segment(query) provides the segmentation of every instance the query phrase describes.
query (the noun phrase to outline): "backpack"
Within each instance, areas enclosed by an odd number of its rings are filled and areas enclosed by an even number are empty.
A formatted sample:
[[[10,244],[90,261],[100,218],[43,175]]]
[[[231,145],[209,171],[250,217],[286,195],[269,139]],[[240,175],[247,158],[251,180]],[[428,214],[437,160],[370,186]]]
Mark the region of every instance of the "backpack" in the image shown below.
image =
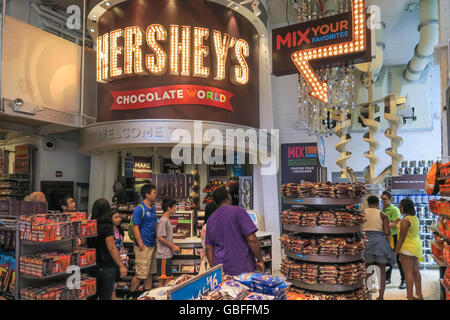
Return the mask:
[[[130,240],[134,241],[136,240],[133,229],[133,214],[128,225],[128,236],[130,239]],[[142,218],[144,218],[145,213],[145,209],[141,203],[139,206],[142,207],[143,212],[142,214]]]

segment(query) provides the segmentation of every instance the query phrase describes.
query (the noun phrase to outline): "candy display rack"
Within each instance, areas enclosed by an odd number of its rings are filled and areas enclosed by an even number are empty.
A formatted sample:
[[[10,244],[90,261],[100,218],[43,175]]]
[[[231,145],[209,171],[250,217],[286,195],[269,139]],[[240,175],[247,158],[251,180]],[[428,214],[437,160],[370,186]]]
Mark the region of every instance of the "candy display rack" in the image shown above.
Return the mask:
[[[362,225],[344,226],[334,226],[330,225],[324,226],[319,225],[313,226],[304,226],[293,224],[287,224],[283,223],[284,234],[304,236],[316,235],[320,236],[335,235],[341,235],[344,237],[348,235],[362,232]],[[309,198],[283,197],[283,204],[300,205],[306,208],[313,209],[319,211],[344,209],[348,206],[358,204],[362,202],[362,198],[327,198],[323,197]],[[329,255],[301,254],[284,250],[285,256],[296,263],[312,263],[322,265],[334,265],[352,263],[358,263],[363,261],[363,253],[362,251],[354,255],[345,255],[335,256]],[[360,289],[364,286],[363,280],[358,280],[348,285],[342,284],[323,284],[319,283],[313,284],[294,279],[288,279],[292,286],[297,288],[316,292],[327,293],[342,293],[351,292]]]
[[[20,223],[17,223],[16,228],[16,266],[15,299],[18,300],[31,300],[21,295],[22,290],[28,287],[33,288],[41,288],[48,285],[52,285],[57,281],[62,281],[72,275],[74,272],[60,272],[41,277],[32,276],[21,272],[21,257],[28,256],[33,256],[38,254],[58,251],[59,252],[73,252],[77,247],[78,239],[85,239],[97,237],[96,233],[88,236],[76,236],[65,239],[48,242],[40,242],[21,239],[20,234]],[[96,266],[96,263],[88,265],[78,267],[83,271]],[[80,289],[74,289],[77,290],[76,296],[78,297]],[[90,296],[84,296],[78,299],[85,299]]]

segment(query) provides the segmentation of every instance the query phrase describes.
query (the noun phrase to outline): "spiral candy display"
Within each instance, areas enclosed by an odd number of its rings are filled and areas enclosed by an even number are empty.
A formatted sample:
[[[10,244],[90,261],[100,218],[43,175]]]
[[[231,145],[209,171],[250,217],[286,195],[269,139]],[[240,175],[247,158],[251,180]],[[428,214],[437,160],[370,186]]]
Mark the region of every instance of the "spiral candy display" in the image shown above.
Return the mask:
[[[334,120],[338,122],[334,130],[336,135],[341,139],[336,145],[336,150],[340,153],[340,157],[336,160],[336,164],[341,168],[341,178],[346,178],[347,176],[346,164],[352,153],[346,150],[346,145],[351,141],[351,137],[349,133],[348,134],[348,129],[351,125],[351,118],[347,118],[346,113],[342,110],[338,111],[335,111],[332,116]]]
[[[390,123],[390,127],[385,131],[385,136],[391,140],[391,147],[386,149],[385,151],[392,159],[392,176],[398,176],[398,171],[399,165],[403,159],[402,155],[398,153],[398,148],[403,142],[403,138],[397,135],[398,130],[402,123],[402,117],[397,114],[398,109],[396,99],[394,95],[390,95],[385,98],[385,119]]]

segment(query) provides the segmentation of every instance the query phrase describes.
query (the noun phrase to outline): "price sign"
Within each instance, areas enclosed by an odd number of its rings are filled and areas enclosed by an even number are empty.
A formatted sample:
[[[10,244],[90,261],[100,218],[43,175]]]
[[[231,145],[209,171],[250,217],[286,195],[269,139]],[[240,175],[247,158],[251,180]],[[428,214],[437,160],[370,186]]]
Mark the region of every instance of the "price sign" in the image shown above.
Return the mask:
[[[223,272],[223,265],[219,265],[204,273],[199,275],[184,283],[168,291],[168,296],[169,300],[191,300],[196,299],[213,289],[222,282]]]

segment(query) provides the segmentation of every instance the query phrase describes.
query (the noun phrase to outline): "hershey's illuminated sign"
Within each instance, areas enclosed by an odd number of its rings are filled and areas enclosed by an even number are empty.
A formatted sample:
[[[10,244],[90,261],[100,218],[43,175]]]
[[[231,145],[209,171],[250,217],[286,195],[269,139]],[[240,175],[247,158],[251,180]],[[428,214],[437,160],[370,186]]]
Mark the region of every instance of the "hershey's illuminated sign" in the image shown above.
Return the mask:
[[[152,75],[159,76],[164,75],[206,78],[211,77],[215,80],[224,80],[226,76],[226,63],[229,56],[234,64],[229,71],[229,76],[232,83],[236,85],[246,85],[249,80],[249,68],[245,58],[250,56],[249,44],[245,40],[236,38],[226,33],[205,28],[171,24],[168,32],[166,28],[159,24],[151,24],[145,32],[139,27],[135,26],[114,30],[97,38],[97,82],[107,82],[127,76],[140,75]],[[170,42],[170,52],[164,52],[160,42]],[[204,65],[204,59],[211,54],[212,68]]]

